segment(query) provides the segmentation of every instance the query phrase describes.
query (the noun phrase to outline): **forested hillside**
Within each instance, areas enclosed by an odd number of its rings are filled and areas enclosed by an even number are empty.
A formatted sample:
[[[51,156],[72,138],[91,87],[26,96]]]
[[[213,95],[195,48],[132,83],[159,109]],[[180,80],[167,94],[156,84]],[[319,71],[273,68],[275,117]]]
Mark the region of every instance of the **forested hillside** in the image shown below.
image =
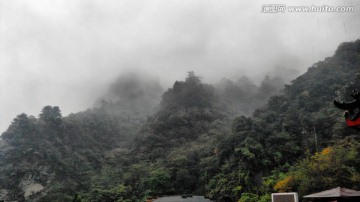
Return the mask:
[[[266,77],[259,86],[244,77],[236,81],[225,79],[214,85],[204,83],[194,72],[190,72],[184,81],[176,81],[165,93],[155,80],[129,75],[120,78],[100,100],[96,108],[63,117],[58,106],[45,106],[38,117],[22,114],[18,115],[6,131],[0,137],[0,200],[25,201],[144,201],[147,197],[188,193],[204,195],[216,201],[270,202],[270,193],[280,191],[296,191],[301,195],[339,186],[360,190],[360,131],[345,126],[342,111],[333,107],[332,100],[352,100],[348,95],[354,89],[360,90],[360,40],[340,44],[334,55],[314,64],[308,71],[284,87],[281,77]]]

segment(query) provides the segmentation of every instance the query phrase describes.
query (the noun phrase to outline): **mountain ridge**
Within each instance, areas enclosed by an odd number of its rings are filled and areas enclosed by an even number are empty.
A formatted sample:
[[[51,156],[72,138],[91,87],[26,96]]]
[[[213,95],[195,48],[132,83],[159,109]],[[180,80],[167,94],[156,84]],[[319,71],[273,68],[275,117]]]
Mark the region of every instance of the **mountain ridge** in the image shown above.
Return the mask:
[[[332,107],[332,99],[347,100],[347,96],[352,89],[360,89],[359,77],[360,61],[360,40],[340,44],[334,55],[314,64],[308,71],[294,80],[283,89],[283,93],[279,93],[279,80],[267,78],[260,87],[255,86],[245,79],[240,80],[258,92],[248,92],[239,84],[225,80],[216,86],[202,83],[199,77],[190,71],[185,81],[176,81],[173,86],[163,93],[159,107],[152,104],[162,90],[157,83],[152,81],[138,85],[130,80],[119,80],[113,87],[112,93],[120,95],[132,95],[130,100],[119,99],[104,101],[96,108],[62,117],[60,109],[56,106],[45,106],[38,117],[19,114],[2,136],[0,147],[0,199],[19,201],[67,201],[71,200],[94,201],[140,201],[149,196],[155,196],[184,193],[189,191],[207,196],[217,201],[269,201],[269,193],[274,192],[276,185],[284,180],[288,174],[293,172],[299,175],[298,164],[312,163],[302,159],[319,159],[311,156],[319,153],[325,156],[333,153],[320,153],[328,148],[332,151],[349,152],[344,145],[354,142],[351,155],[356,157],[360,155],[358,131],[345,127],[340,111]],[[335,177],[331,182],[324,181],[323,189],[338,184],[357,189],[360,181],[359,160],[349,157],[344,160],[344,166],[348,169],[349,177],[346,184]],[[298,178],[293,180],[296,184],[287,184],[287,190],[296,191],[300,190],[301,195],[318,188],[306,185],[305,179]],[[248,114],[253,106],[257,107],[252,116],[243,116],[238,113]],[[154,89],[154,94],[144,93],[144,89]],[[144,103],[141,99],[149,100],[150,104],[143,108]],[[131,88],[122,88],[129,81]],[[261,107],[270,96],[266,106]],[[127,106],[131,106],[131,110],[127,110]]]

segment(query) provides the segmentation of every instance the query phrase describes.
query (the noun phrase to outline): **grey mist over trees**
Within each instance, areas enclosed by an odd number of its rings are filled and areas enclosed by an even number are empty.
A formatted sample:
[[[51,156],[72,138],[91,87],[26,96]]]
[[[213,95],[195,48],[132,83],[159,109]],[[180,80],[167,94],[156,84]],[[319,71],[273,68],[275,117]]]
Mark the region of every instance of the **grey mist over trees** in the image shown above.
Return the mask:
[[[124,74],[117,79],[96,106],[85,111],[63,116],[60,107],[47,105],[42,108],[38,118],[24,113],[17,115],[2,136],[0,147],[0,200],[11,201],[98,201],[112,201],[139,202],[151,197],[189,193],[207,196],[214,201],[271,202],[271,193],[280,191],[299,192],[300,196],[336,186],[344,186],[354,189],[360,189],[360,145],[359,131],[347,127],[340,111],[333,106],[331,99],[346,100],[351,89],[359,89],[360,40],[340,44],[334,55],[316,63],[303,74],[284,87],[282,77],[267,76],[259,85],[245,77],[234,80],[224,78],[215,84],[206,83],[195,73],[190,71],[184,79],[175,81],[170,88],[162,90],[156,80],[143,74]],[[143,109],[140,105],[149,100],[158,100],[157,106],[147,105],[152,112]],[[243,115],[257,105],[264,105],[254,111],[250,117]]]
[[[220,82],[216,83],[215,87],[218,93],[221,98],[223,104],[228,108],[229,112],[236,114],[240,114],[248,116],[252,115],[255,109],[261,108],[266,104],[268,99],[272,96],[281,94],[281,93],[288,81],[290,74],[281,75],[281,73],[277,71],[269,74],[273,76],[268,75],[260,82],[262,83],[257,84],[252,80],[245,76],[243,76],[238,79],[234,81],[226,78],[221,79]],[[296,71],[294,70],[285,69],[285,72],[291,72],[296,73]]]
[[[143,116],[147,116],[151,114],[159,104],[163,90],[158,79],[158,78],[150,76],[150,75],[143,72],[130,71],[121,75],[117,79],[109,88],[108,92],[95,103],[95,107],[108,107],[109,112],[116,113],[125,113],[131,115]]]
[[[144,1],[142,0],[105,2],[101,0],[43,1],[35,0],[2,0],[0,6],[0,131],[4,132],[15,116],[24,112],[35,115],[44,105],[60,106],[64,116],[74,112],[85,110],[93,105],[95,99],[103,95],[120,74],[128,69],[135,69],[153,74],[158,76],[163,89],[171,87],[174,81],[185,78],[187,72],[192,70],[203,77],[205,83],[216,83],[220,78],[225,77],[235,81],[242,76],[246,76],[259,85],[267,73],[278,66],[294,69],[303,74],[314,62],[332,54],[339,43],[357,39],[360,27],[359,2],[354,0],[319,0],[315,2],[311,0],[280,0],[275,3],[288,5],[319,5],[328,4],[332,6],[354,6],[355,12],[339,13],[335,12],[327,13],[284,13],[272,14],[261,12],[262,5],[270,3],[266,0],[250,1],[229,0],[222,2],[215,0],[201,0],[193,1],[171,0]]]
[[[207,83],[193,71],[188,72],[185,78],[174,81],[170,88],[162,90],[156,80],[143,74],[124,74],[117,79],[95,107],[65,116],[61,113],[61,107],[45,105],[36,117],[22,113],[16,116],[5,132],[1,134],[0,147],[0,200],[11,201],[35,201],[40,202],[61,201],[110,201],[139,202],[151,197],[189,193],[209,197],[212,201],[251,202],[270,202],[272,192],[298,192],[300,196],[338,186],[360,189],[360,140],[359,131],[347,127],[340,111],[333,106],[332,99],[347,100],[352,89],[359,89],[360,40],[340,44],[334,55],[316,63],[303,74],[282,89],[284,78],[267,76],[258,85],[245,76],[235,80],[225,78],[214,84]],[[152,113],[140,106],[150,100],[159,100],[156,106],[146,105]],[[252,114],[249,110],[257,105],[257,109]],[[250,112],[252,116],[243,116]]]
[[[185,89],[191,89],[196,91],[196,84],[201,83],[204,78],[197,74],[193,71],[189,71],[185,83],[181,81],[176,81],[173,85],[173,90],[165,93],[165,89],[162,88],[158,78],[147,73],[133,70],[125,73],[119,76],[114,83],[110,85],[109,89],[105,95],[99,98],[93,107],[100,107],[105,109],[110,113],[126,114],[130,116],[138,116],[146,117],[159,110],[159,106],[167,106],[167,104],[182,103],[181,105],[187,106],[189,105],[209,102],[215,98],[217,99],[217,104],[222,106],[229,114],[237,115],[240,114],[249,116],[257,109],[264,106],[270,97],[281,93],[285,86],[289,81],[292,75],[296,75],[297,71],[285,68],[281,68],[282,71],[277,70],[267,74],[260,83],[247,77],[243,76],[235,80],[224,78],[220,79],[213,84],[209,84],[206,88],[212,89],[211,94],[199,94],[192,91],[182,91]],[[170,93],[180,93],[182,96],[169,96]],[[194,88],[187,88],[186,85],[194,86]],[[285,75],[281,74],[285,71]],[[294,74],[289,74],[290,71]]]

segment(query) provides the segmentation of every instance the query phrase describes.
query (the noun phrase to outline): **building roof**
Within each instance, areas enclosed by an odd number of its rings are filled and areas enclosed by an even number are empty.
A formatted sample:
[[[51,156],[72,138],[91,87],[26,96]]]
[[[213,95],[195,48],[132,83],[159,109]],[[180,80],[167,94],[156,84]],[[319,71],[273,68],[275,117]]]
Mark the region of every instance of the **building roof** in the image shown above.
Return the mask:
[[[304,196],[304,198],[328,198],[345,197],[360,197],[360,191],[350,189],[339,187],[332,189],[316,193]]]
[[[211,202],[211,200],[207,199],[202,196],[194,196],[183,198],[180,196],[171,196],[167,197],[161,197],[157,199],[153,200],[153,202]]]

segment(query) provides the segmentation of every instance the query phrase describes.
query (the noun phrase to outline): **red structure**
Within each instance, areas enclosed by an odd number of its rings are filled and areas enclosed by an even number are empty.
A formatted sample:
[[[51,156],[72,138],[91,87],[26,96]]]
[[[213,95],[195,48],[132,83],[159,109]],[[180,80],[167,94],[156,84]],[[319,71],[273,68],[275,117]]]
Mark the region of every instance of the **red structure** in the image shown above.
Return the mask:
[[[353,120],[353,121],[348,118],[346,118],[346,123],[348,127],[352,127],[359,126],[360,124],[360,118],[359,118],[355,120]]]

